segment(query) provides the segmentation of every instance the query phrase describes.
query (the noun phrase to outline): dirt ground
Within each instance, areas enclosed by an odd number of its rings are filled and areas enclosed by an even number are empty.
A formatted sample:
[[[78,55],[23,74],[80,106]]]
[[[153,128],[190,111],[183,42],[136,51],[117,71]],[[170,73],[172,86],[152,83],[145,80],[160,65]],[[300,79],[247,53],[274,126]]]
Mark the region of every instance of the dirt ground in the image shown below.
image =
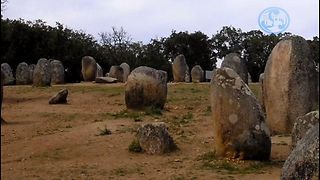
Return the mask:
[[[75,84],[58,85],[46,88],[36,88],[29,86],[4,86],[4,97],[2,117],[9,123],[1,126],[1,179],[11,179],[15,180],[26,179],[150,179],[171,179],[175,180],[192,179],[279,179],[281,168],[289,153],[291,141],[289,136],[282,136],[272,137],[272,151],[271,160],[267,162],[245,161],[236,161],[216,160],[213,154],[213,129],[210,117],[209,88],[209,83],[197,84],[169,84],[167,104],[162,112],[134,112],[126,110],[124,99],[124,84],[105,84],[81,83]],[[137,127],[142,123],[164,121],[180,150],[164,155],[151,155],[129,152],[128,147],[134,138]],[[51,96],[64,87],[69,89],[68,105],[49,105],[48,100]],[[259,96],[259,84],[250,84],[253,91]],[[102,135],[105,129],[111,130],[111,135]]]

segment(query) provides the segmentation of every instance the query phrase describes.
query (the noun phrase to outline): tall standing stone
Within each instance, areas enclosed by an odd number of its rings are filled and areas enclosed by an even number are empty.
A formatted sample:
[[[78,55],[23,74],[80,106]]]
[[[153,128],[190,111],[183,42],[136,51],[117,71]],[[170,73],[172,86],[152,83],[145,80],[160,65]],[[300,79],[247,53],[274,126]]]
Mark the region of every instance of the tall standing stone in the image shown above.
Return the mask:
[[[16,84],[19,85],[26,85],[31,83],[30,78],[30,73],[28,64],[24,62],[20,63],[19,63],[16,69]]]
[[[103,70],[99,64],[97,63],[96,62],[97,68],[96,77],[103,77]]]
[[[178,55],[174,60],[172,66],[172,67],[174,82],[185,82],[185,78],[188,66],[187,65],[186,60],[184,56],[185,55]]]
[[[4,76],[4,85],[13,85],[15,81],[15,79],[13,75],[12,69],[8,63],[2,63],[1,66],[1,71],[3,72]]]
[[[29,80],[32,85],[33,82],[33,76],[34,70],[36,66],[35,64],[30,64],[29,67],[29,73],[30,77],[29,75]]]
[[[264,92],[263,87],[264,89],[263,85],[264,77],[264,73],[261,73],[259,76],[259,81],[261,89],[261,96],[259,100],[261,104],[263,111],[265,112],[264,97]]]
[[[248,83],[252,83],[252,78],[249,72],[248,74]]]
[[[51,60],[50,64],[51,68],[51,84],[64,84],[64,80],[65,76],[64,67],[62,63],[60,62],[62,61],[56,60]]]
[[[185,81],[186,83],[190,83],[191,81],[190,77],[191,79],[190,74],[190,70],[188,64],[186,69],[185,76]]]
[[[193,67],[191,71],[191,76],[192,82],[202,82],[204,79],[204,72],[200,65],[197,65]]]
[[[84,56],[82,59],[82,70],[81,70],[84,81],[94,81],[96,76],[97,70],[97,66],[96,62],[94,58],[90,56]]]
[[[125,101],[127,108],[132,109],[142,109],[146,107],[150,107],[152,106],[158,108],[164,108],[167,96],[167,74],[165,71],[159,70],[144,66],[140,66],[132,71],[128,77],[128,80],[125,89]]]
[[[289,37],[282,40],[274,47],[270,55],[265,68],[263,84],[264,104],[266,109],[267,123],[269,127],[274,134],[281,133],[290,133],[292,129],[295,119],[299,116],[301,116],[315,109],[317,104],[317,76],[314,61],[308,58],[309,54],[309,47],[304,38],[297,36]]]
[[[269,130],[265,123],[264,114],[260,106],[252,92],[236,72],[229,68],[214,69],[213,77],[211,81],[211,103],[213,124],[214,140],[214,147],[217,156],[245,159],[265,160],[269,158],[271,150],[271,143]]]
[[[123,69],[123,82],[126,82],[130,73],[130,67],[127,63],[123,63],[119,66]]]
[[[111,66],[110,70],[109,71],[109,77],[115,78],[120,82],[124,82],[123,80],[124,74],[124,70],[119,66]]]
[[[40,58],[42,59],[39,59],[36,66],[34,70],[33,77],[33,86],[50,86],[51,80],[51,70],[50,61],[44,58]]]
[[[226,55],[221,65],[221,68],[225,67],[233,69],[242,79],[247,85],[248,83],[248,71],[246,65],[246,63],[241,59],[237,53],[231,53],[227,55]]]
[[[0,105],[1,119],[1,124],[4,124],[5,122],[2,117],[2,108],[3,94],[3,88],[4,80],[5,76],[4,78],[4,74],[1,69],[1,96]]]

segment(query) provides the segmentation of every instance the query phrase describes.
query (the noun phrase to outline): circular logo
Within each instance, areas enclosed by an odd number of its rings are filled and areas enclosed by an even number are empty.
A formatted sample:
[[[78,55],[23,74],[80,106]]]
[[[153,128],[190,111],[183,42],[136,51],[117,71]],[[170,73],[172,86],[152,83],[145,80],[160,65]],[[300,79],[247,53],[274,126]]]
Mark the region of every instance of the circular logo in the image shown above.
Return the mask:
[[[276,34],[284,32],[288,27],[289,25],[290,19],[288,14],[284,9],[277,7],[269,7],[261,12],[259,16],[258,21],[260,28],[265,32],[270,34],[272,33]]]

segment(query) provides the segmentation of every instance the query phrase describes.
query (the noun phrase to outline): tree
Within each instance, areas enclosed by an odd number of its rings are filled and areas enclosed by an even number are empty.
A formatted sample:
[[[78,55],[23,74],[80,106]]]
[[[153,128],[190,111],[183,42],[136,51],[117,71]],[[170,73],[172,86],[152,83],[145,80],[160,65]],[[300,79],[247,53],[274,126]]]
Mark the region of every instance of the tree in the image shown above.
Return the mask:
[[[127,62],[129,61],[128,57],[129,47],[132,42],[131,43],[132,40],[129,34],[122,27],[118,30],[116,27],[112,27],[112,32],[105,32],[99,33],[100,38],[100,42],[102,45],[104,53],[104,55],[109,57],[110,59],[109,58],[110,63],[116,65],[116,64],[120,64],[123,62]]]
[[[310,58],[315,61],[316,64],[319,65],[319,38],[316,36],[311,40],[306,41],[308,42],[310,49]]]
[[[4,11],[8,2],[8,0],[1,0],[1,13]],[[2,13],[1,16],[2,18]]]
[[[212,48],[211,43],[209,39],[206,35],[199,31],[192,33],[185,32],[181,32],[177,33],[176,31],[172,31],[172,34],[167,38],[162,38],[164,49],[164,54],[167,59],[174,59],[177,55],[182,54],[186,57],[187,64],[191,68],[196,65],[200,65],[203,68],[211,71],[216,62],[212,57]]]
[[[220,59],[224,58],[227,54],[232,53],[237,53],[241,56],[242,56],[243,46],[242,47],[243,35],[241,29],[237,29],[231,26],[224,26],[217,34],[213,35],[212,40],[211,38],[213,49],[213,54],[214,58],[219,59]]]

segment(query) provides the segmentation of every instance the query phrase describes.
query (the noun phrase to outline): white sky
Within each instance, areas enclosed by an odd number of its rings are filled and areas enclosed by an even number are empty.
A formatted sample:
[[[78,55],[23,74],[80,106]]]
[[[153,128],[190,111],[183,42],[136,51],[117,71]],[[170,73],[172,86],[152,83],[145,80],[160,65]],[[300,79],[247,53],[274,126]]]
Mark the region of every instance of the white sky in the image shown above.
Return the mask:
[[[291,19],[289,27],[287,31],[304,37],[309,40],[314,36],[319,36],[319,0],[9,0],[7,7],[3,14],[5,18],[15,19],[22,18],[26,20],[32,20],[41,19],[54,26],[55,22],[59,22],[70,28],[78,30],[82,30],[97,37],[99,32],[110,32],[112,26],[119,27],[123,27],[130,34],[134,41],[139,41],[148,42],[151,38],[162,37],[170,35],[172,30],[193,32],[200,30],[210,37],[226,25],[231,25],[244,31],[249,31],[255,29],[259,29],[258,21],[258,17],[261,11],[268,7],[276,6],[285,9],[288,13]]]

